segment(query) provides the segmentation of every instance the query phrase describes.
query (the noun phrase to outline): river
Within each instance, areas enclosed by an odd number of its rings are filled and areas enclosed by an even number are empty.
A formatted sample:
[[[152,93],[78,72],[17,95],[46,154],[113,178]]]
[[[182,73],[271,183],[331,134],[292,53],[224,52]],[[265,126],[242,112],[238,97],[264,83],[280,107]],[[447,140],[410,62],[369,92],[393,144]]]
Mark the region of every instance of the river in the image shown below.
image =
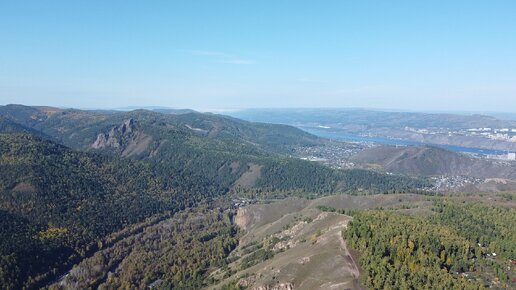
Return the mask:
[[[363,136],[333,129],[306,127],[299,127],[300,129],[317,136],[330,139],[343,141],[364,142],[371,142],[389,145],[411,145],[422,146],[429,145],[446,149],[452,151],[465,153],[469,153],[485,155],[504,155],[508,153],[507,151],[499,150],[476,148],[439,144],[431,144],[405,140],[381,137]]]

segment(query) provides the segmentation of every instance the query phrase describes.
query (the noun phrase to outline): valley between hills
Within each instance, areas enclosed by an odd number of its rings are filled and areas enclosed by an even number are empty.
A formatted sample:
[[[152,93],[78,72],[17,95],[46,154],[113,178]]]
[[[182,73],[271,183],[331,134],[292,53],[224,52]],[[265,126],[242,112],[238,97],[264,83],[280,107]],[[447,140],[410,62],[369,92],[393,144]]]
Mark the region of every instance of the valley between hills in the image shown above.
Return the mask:
[[[516,237],[514,231],[516,216],[516,173],[514,163],[480,158],[439,148],[422,146],[390,146],[331,140],[313,135],[292,126],[252,122],[222,115],[184,110],[93,111],[16,105],[0,106],[0,289],[7,289],[336,289],[486,289],[512,289],[515,285]]]

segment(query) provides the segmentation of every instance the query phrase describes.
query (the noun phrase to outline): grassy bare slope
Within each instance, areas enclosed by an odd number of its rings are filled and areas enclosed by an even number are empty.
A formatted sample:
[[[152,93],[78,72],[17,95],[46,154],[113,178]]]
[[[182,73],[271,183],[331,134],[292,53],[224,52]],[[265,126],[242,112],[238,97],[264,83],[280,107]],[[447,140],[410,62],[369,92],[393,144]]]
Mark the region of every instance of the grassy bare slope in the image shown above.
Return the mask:
[[[233,262],[227,267],[213,273],[212,277],[222,281],[211,289],[217,289],[228,283],[241,285],[253,289],[264,286],[286,289],[291,286],[295,289],[361,289],[358,280],[360,273],[356,260],[347,248],[341,233],[351,218],[347,216],[333,213],[321,212],[317,206],[332,206],[342,208],[357,208],[392,207],[403,203],[420,204],[427,203],[424,196],[407,194],[399,195],[352,196],[346,195],[330,196],[310,201],[305,199],[291,198],[264,204],[258,204],[239,208],[234,222],[245,231],[239,246],[231,255]],[[271,256],[264,260],[258,253],[267,254]]]

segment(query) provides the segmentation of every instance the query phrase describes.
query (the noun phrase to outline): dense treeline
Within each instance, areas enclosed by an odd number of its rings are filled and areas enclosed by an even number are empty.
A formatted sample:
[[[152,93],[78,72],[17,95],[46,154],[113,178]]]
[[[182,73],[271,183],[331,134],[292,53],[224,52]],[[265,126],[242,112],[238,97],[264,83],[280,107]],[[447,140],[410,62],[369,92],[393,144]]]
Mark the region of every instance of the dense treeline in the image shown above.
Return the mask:
[[[364,273],[364,284],[371,289],[418,289],[426,287],[430,289],[480,289],[481,285],[453,277],[449,272],[455,270],[456,265],[471,266],[470,262],[473,257],[473,253],[469,242],[447,228],[435,225],[422,218],[413,217],[386,211],[370,211],[355,215],[345,234],[346,239],[351,247],[361,252],[360,263]]]
[[[394,210],[375,210],[346,212],[354,217],[347,230],[343,233],[350,246],[360,252],[360,263],[363,270],[363,281],[366,286],[373,289],[481,289],[495,281],[498,287],[508,288],[516,286],[509,276],[516,274],[509,265],[514,258],[516,210],[489,206],[478,203],[468,204],[460,204],[438,200],[434,204],[436,214],[428,216],[402,214]]]
[[[182,162],[146,162],[75,152],[63,146],[28,135],[20,134],[0,134],[0,208],[14,217],[5,219],[10,225],[2,227],[1,245],[11,245],[0,248],[2,259],[1,274],[7,278],[5,285],[39,285],[37,281],[45,281],[96,249],[98,241],[110,233],[142,220],[149,216],[169,210],[176,212],[214,198],[228,192],[240,173],[247,171],[249,163],[236,163],[229,158],[235,157],[215,148],[211,151],[201,150],[174,150],[176,159]],[[248,161],[263,162],[265,168],[277,168],[276,174],[262,176],[257,185],[269,189],[286,189],[299,187],[304,191],[330,192],[341,176],[328,168],[300,162],[284,162],[286,171],[274,162],[280,159],[254,157]],[[364,184],[375,184],[375,178],[364,180]],[[15,222],[18,218],[26,223]],[[24,233],[16,236],[11,232]]]
[[[206,277],[209,270],[221,267],[226,263],[225,259],[238,243],[237,228],[231,224],[231,213],[216,209],[200,209],[188,210],[147,228],[141,234],[131,236],[102,251],[97,252],[93,257],[86,259],[72,269],[69,275],[51,288],[64,288],[85,289],[91,287],[97,287],[101,289],[144,289],[152,285],[164,289],[199,289],[207,285]]]
[[[280,142],[281,133],[266,133],[265,127],[275,132],[275,125],[265,124],[254,124],[219,116],[199,114],[188,114],[172,116],[145,111],[138,111],[111,117],[106,122],[112,126],[114,120],[121,123],[125,120],[134,120],[133,133],[118,136],[120,147],[116,148],[109,147],[98,150],[103,153],[121,155],[125,144],[129,144],[136,134],[144,134],[153,138],[144,153],[131,157],[150,162],[157,174],[167,186],[185,191],[201,191],[216,196],[235,189],[235,184],[253,166],[261,167],[255,180],[245,186],[262,190],[291,190],[298,189],[303,191],[324,193],[363,190],[369,192],[403,192],[427,187],[431,185],[426,180],[401,176],[393,176],[362,170],[337,171],[313,162],[283,157],[274,153],[285,149],[271,149],[278,145],[283,148],[289,144],[311,144],[315,141],[308,139],[305,132],[297,132],[301,141],[294,141],[293,128],[280,126],[281,130],[286,132],[289,141]]]
[[[503,284],[510,284],[513,288],[516,287],[516,270],[510,261],[516,261],[516,210],[513,208],[509,208],[501,206],[489,206],[479,203],[455,203],[448,201],[436,201],[434,205],[434,209],[438,214],[432,217],[432,221],[454,229],[462,236],[472,243],[474,248],[476,261],[475,266],[479,273],[484,273],[489,274],[484,279],[491,276],[498,280]]]
[[[435,201],[435,211],[439,214],[432,218],[435,221],[456,229],[463,236],[471,241],[484,246],[492,252],[496,252],[501,256],[508,259],[512,259],[516,258],[516,221],[516,210],[500,206],[498,207],[488,206],[478,203],[459,204],[447,201]],[[457,221],[460,221],[460,226],[457,226]]]
[[[77,150],[91,150],[113,156],[123,156],[150,162],[155,172],[166,187],[184,191],[202,192],[216,196],[233,189],[240,177],[248,171],[249,166],[260,166],[261,170],[257,174],[258,178],[245,187],[267,190],[290,190],[297,189],[309,192],[346,192],[360,190],[371,192],[404,192],[430,186],[428,182],[424,180],[399,176],[390,176],[363,170],[353,170],[342,173],[312,162],[282,157],[276,153],[288,153],[293,146],[312,146],[321,141],[316,137],[290,126],[272,124],[252,123],[220,115],[195,113],[177,114],[166,114],[143,110],[128,112],[98,112],[49,108],[51,115],[40,108],[11,105],[0,108],[0,114],[35,130],[39,130],[66,145]],[[110,134],[110,142],[92,149],[92,145],[99,134]],[[127,148],[140,148],[131,153]]]
[[[18,288],[24,285],[37,285],[37,281],[44,281],[94,248],[97,240],[116,230],[139,221],[153,214],[169,209],[184,207],[183,201],[164,191],[154,179],[146,164],[91,155],[72,151],[62,146],[27,135],[0,135],[0,205],[2,217],[2,224],[0,238],[0,254],[3,258],[0,267],[1,279],[8,279],[1,285],[12,285],[5,288]]]
[[[254,188],[260,191],[282,191],[301,190],[305,192],[314,192],[320,194],[325,194],[337,192],[392,193],[415,191],[423,188],[427,188],[430,184],[427,180],[399,175],[388,175],[367,170],[353,169],[342,171],[335,170],[319,164],[302,160],[287,158],[267,156],[257,157],[235,152],[193,149],[189,147],[176,147],[168,153],[164,153],[158,160],[151,160],[155,165],[156,170],[161,174],[172,174],[178,177],[172,181],[174,187],[179,187],[185,190],[191,190],[195,188],[202,190],[208,189],[213,193],[222,193],[237,189],[234,185],[242,175],[248,172],[251,166],[260,167],[257,178],[247,189]],[[174,158],[175,162],[163,162],[159,160],[169,160]],[[169,153],[169,156],[162,156]]]
[[[2,218],[0,232],[0,288],[39,287],[102,247],[106,238],[115,232],[165,212],[175,213],[239,190],[253,190],[258,198],[269,192],[280,192],[285,195],[301,192],[316,196],[333,192],[348,192],[354,190],[370,192],[395,192],[426,186],[426,181],[399,176],[390,176],[362,170],[336,171],[318,164],[279,156],[276,152],[283,152],[291,144],[312,144],[314,137],[287,126],[257,125],[222,117],[191,114],[178,117],[146,111],[113,114],[75,110],[44,109],[19,106],[0,107],[0,114],[7,118],[0,120],[0,133],[0,214]],[[99,134],[111,134],[113,139],[97,149],[91,146]],[[51,141],[46,141],[39,137],[55,140],[84,152],[75,151]],[[134,155],[128,155],[126,148],[139,148]],[[282,134],[289,136],[283,141]]]
[[[9,119],[2,116],[0,116],[0,133],[28,133],[36,135],[38,134],[38,132],[34,130],[28,128]]]

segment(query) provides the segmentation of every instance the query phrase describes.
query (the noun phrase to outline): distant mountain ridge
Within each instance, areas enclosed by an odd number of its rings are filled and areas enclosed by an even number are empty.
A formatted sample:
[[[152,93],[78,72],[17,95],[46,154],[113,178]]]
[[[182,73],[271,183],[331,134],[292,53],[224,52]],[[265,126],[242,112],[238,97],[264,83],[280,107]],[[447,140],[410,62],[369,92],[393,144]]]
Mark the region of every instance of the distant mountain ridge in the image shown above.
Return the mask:
[[[441,148],[429,146],[424,147],[420,146],[379,146],[364,150],[352,158],[351,160],[360,164],[372,166],[377,165],[388,171],[413,175],[433,176],[444,175],[460,175],[481,178],[504,178],[516,180],[516,164],[509,162],[491,160],[475,158],[462,154],[446,150]]]
[[[150,162],[157,174],[165,178],[167,185],[180,190],[201,192],[208,191],[212,194],[219,194],[231,190],[257,188],[273,190],[286,190],[299,189],[317,193],[352,190],[357,188],[383,191],[399,188],[421,187],[424,183],[409,179],[388,177],[372,172],[347,172],[343,173],[315,163],[287,157],[291,152],[293,146],[312,146],[321,144],[322,139],[291,126],[249,122],[226,116],[193,112],[181,114],[172,114],[141,110],[126,112],[105,112],[43,107],[30,107],[18,105],[0,106],[0,115],[31,129],[42,132],[54,140],[76,150],[92,152]]]
[[[1,116],[0,117],[0,133],[28,133],[36,135],[40,133],[39,132],[30,128],[26,127],[11,120],[5,117]]]
[[[362,109],[325,109],[327,108],[315,109],[302,108],[298,109],[250,109],[232,112],[228,112],[229,115],[252,121],[278,123],[287,124],[306,123],[344,124],[371,127],[394,127],[401,128],[407,126],[417,128],[460,128],[465,129],[469,128],[488,127],[500,128],[507,127],[516,127],[516,121],[512,120],[502,120],[491,116],[478,114],[464,115],[445,113],[396,112]]]
[[[0,115],[23,126],[44,132],[50,136],[60,137],[62,142],[67,145],[76,148],[84,149],[90,146],[101,130],[108,130],[131,118],[136,119],[143,124],[149,123],[153,127],[166,126],[161,130],[170,132],[175,131],[187,135],[195,134],[212,139],[239,139],[244,142],[260,146],[271,152],[280,152],[285,150],[282,146],[314,144],[321,142],[319,138],[296,128],[284,125],[274,125],[263,123],[253,123],[226,116],[207,113],[203,114],[190,110],[186,110],[179,114],[175,113],[144,110],[138,110],[126,112],[100,111],[86,111],[74,109],[62,109],[46,107],[31,107],[19,105],[0,106]]]

